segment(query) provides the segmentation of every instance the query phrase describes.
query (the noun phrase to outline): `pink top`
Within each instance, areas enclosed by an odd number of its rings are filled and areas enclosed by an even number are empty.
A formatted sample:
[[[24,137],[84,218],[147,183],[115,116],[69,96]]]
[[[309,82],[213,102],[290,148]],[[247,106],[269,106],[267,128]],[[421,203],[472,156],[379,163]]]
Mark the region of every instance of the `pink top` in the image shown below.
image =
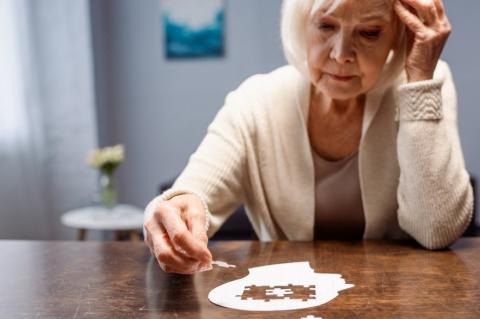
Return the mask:
[[[359,179],[358,160],[358,152],[344,159],[337,161],[327,161],[312,150],[315,170],[315,239],[362,239],[364,230],[365,222]]]

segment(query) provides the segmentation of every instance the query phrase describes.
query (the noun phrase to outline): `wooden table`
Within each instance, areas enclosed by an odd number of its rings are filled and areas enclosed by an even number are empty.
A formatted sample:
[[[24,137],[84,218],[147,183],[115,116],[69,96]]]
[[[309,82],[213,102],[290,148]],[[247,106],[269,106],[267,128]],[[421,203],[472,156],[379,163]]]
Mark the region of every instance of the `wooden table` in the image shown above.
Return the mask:
[[[376,241],[352,242],[311,242],[307,243],[281,242],[265,243],[244,241],[228,242],[210,242],[210,248],[215,258],[238,266],[228,269],[216,267],[211,271],[190,276],[163,273],[151,257],[149,251],[141,242],[70,242],[0,241],[0,318],[209,318],[299,318],[311,314],[324,319],[341,318],[480,318],[480,238],[462,238],[449,250],[433,252],[425,250],[413,244]],[[356,287],[340,292],[339,296],[331,302],[315,308],[281,312],[249,312],[223,308],[210,303],[207,298],[208,292],[213,288],[228,281],[244,277],[251,267],[293,261],[308,261],[317,272],[339,273]]]

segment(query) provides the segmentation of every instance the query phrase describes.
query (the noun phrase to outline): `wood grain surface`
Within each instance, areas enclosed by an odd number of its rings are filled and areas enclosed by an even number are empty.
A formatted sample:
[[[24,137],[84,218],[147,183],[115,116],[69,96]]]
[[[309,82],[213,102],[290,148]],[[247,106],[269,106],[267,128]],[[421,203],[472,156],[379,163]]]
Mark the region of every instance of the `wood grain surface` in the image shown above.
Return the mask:
[[[189,276],[163,273],[142,242],[96,242],[0,241],[0,318],[209,318],[299,318],[310,315],[325,319],[334,318],[480,318],[480,238],[463,238],[446,251],[427,251],[412,243],[401,243],[378,241],[343,242],[337,241],[313,242],[281,242],[263,243],[254,241],[212,242],[209,245],[215,259],[223,260],[238,267],[226,269],[215,266],[213,270]],[[223,308],[210,303],[207,296],[211,289],[226,282],[244,277],[250,267],[294,261],[308,261],[317,272],[342,274],[347,283],[353,283],[355,287],[341,292],[333,301],[318,307],[300,310],[269,312],[250,312]]]

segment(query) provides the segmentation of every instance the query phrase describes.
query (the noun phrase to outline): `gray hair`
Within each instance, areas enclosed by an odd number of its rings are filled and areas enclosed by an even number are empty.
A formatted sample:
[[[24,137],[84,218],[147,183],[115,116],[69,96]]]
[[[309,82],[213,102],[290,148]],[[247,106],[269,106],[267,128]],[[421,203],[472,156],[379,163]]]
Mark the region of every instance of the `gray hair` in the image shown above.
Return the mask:
[[[282,43],[285,56],[289,64],[293,65],[304,77],[309,78],[309,73],[307,63],[307,45],[306,34],[308,22],[311,16],[329,0],[284,0],[282,5],[281,32]],[[404,68],[406,48],[405,34],[405,27],[396,17],[394,20],[397,32],[396,41],[389,55],[381,75],[376,86],[390,86],[398,76],[402,72]],[[331,0],[327,13],[334,11],[344,0]],[[389,1],[394,2],[391,0],[384,0]]]

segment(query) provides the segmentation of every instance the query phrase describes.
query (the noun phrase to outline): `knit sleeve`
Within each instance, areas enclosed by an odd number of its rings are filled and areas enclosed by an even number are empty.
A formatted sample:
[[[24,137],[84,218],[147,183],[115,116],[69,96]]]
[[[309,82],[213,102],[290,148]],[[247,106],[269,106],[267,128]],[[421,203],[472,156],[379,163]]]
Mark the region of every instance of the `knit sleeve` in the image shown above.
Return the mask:
[[[172,187],[158,198],[165,200],[177,195],[189,193],[196,195],[202,200],[205,208],[207,233],[210,238],[244,200],[244,179],[246,175],[245,168],[245,139],[249,134],[249,124],[244,119],[244,107],[246,102],[240,98],[239,90],[231,92],[226,98],[225,104],[220,110],[213,121],[209,126],[207,133],[197,149],[191,156],[188,163]]]
[[[400,227],[428,249],[440,249],[448,246],[461,236],[468,226],[473,212],[473,193],[465,167],[457,126],[457,102],[455,89],[450,70],[444,62],[439,62],[435,77],[431,80],[404,84],[399,87],[397,93],[399,130],[397,140],[397,147],[400,170],[400,177],[397,195],[398,199],[398,218]]]

